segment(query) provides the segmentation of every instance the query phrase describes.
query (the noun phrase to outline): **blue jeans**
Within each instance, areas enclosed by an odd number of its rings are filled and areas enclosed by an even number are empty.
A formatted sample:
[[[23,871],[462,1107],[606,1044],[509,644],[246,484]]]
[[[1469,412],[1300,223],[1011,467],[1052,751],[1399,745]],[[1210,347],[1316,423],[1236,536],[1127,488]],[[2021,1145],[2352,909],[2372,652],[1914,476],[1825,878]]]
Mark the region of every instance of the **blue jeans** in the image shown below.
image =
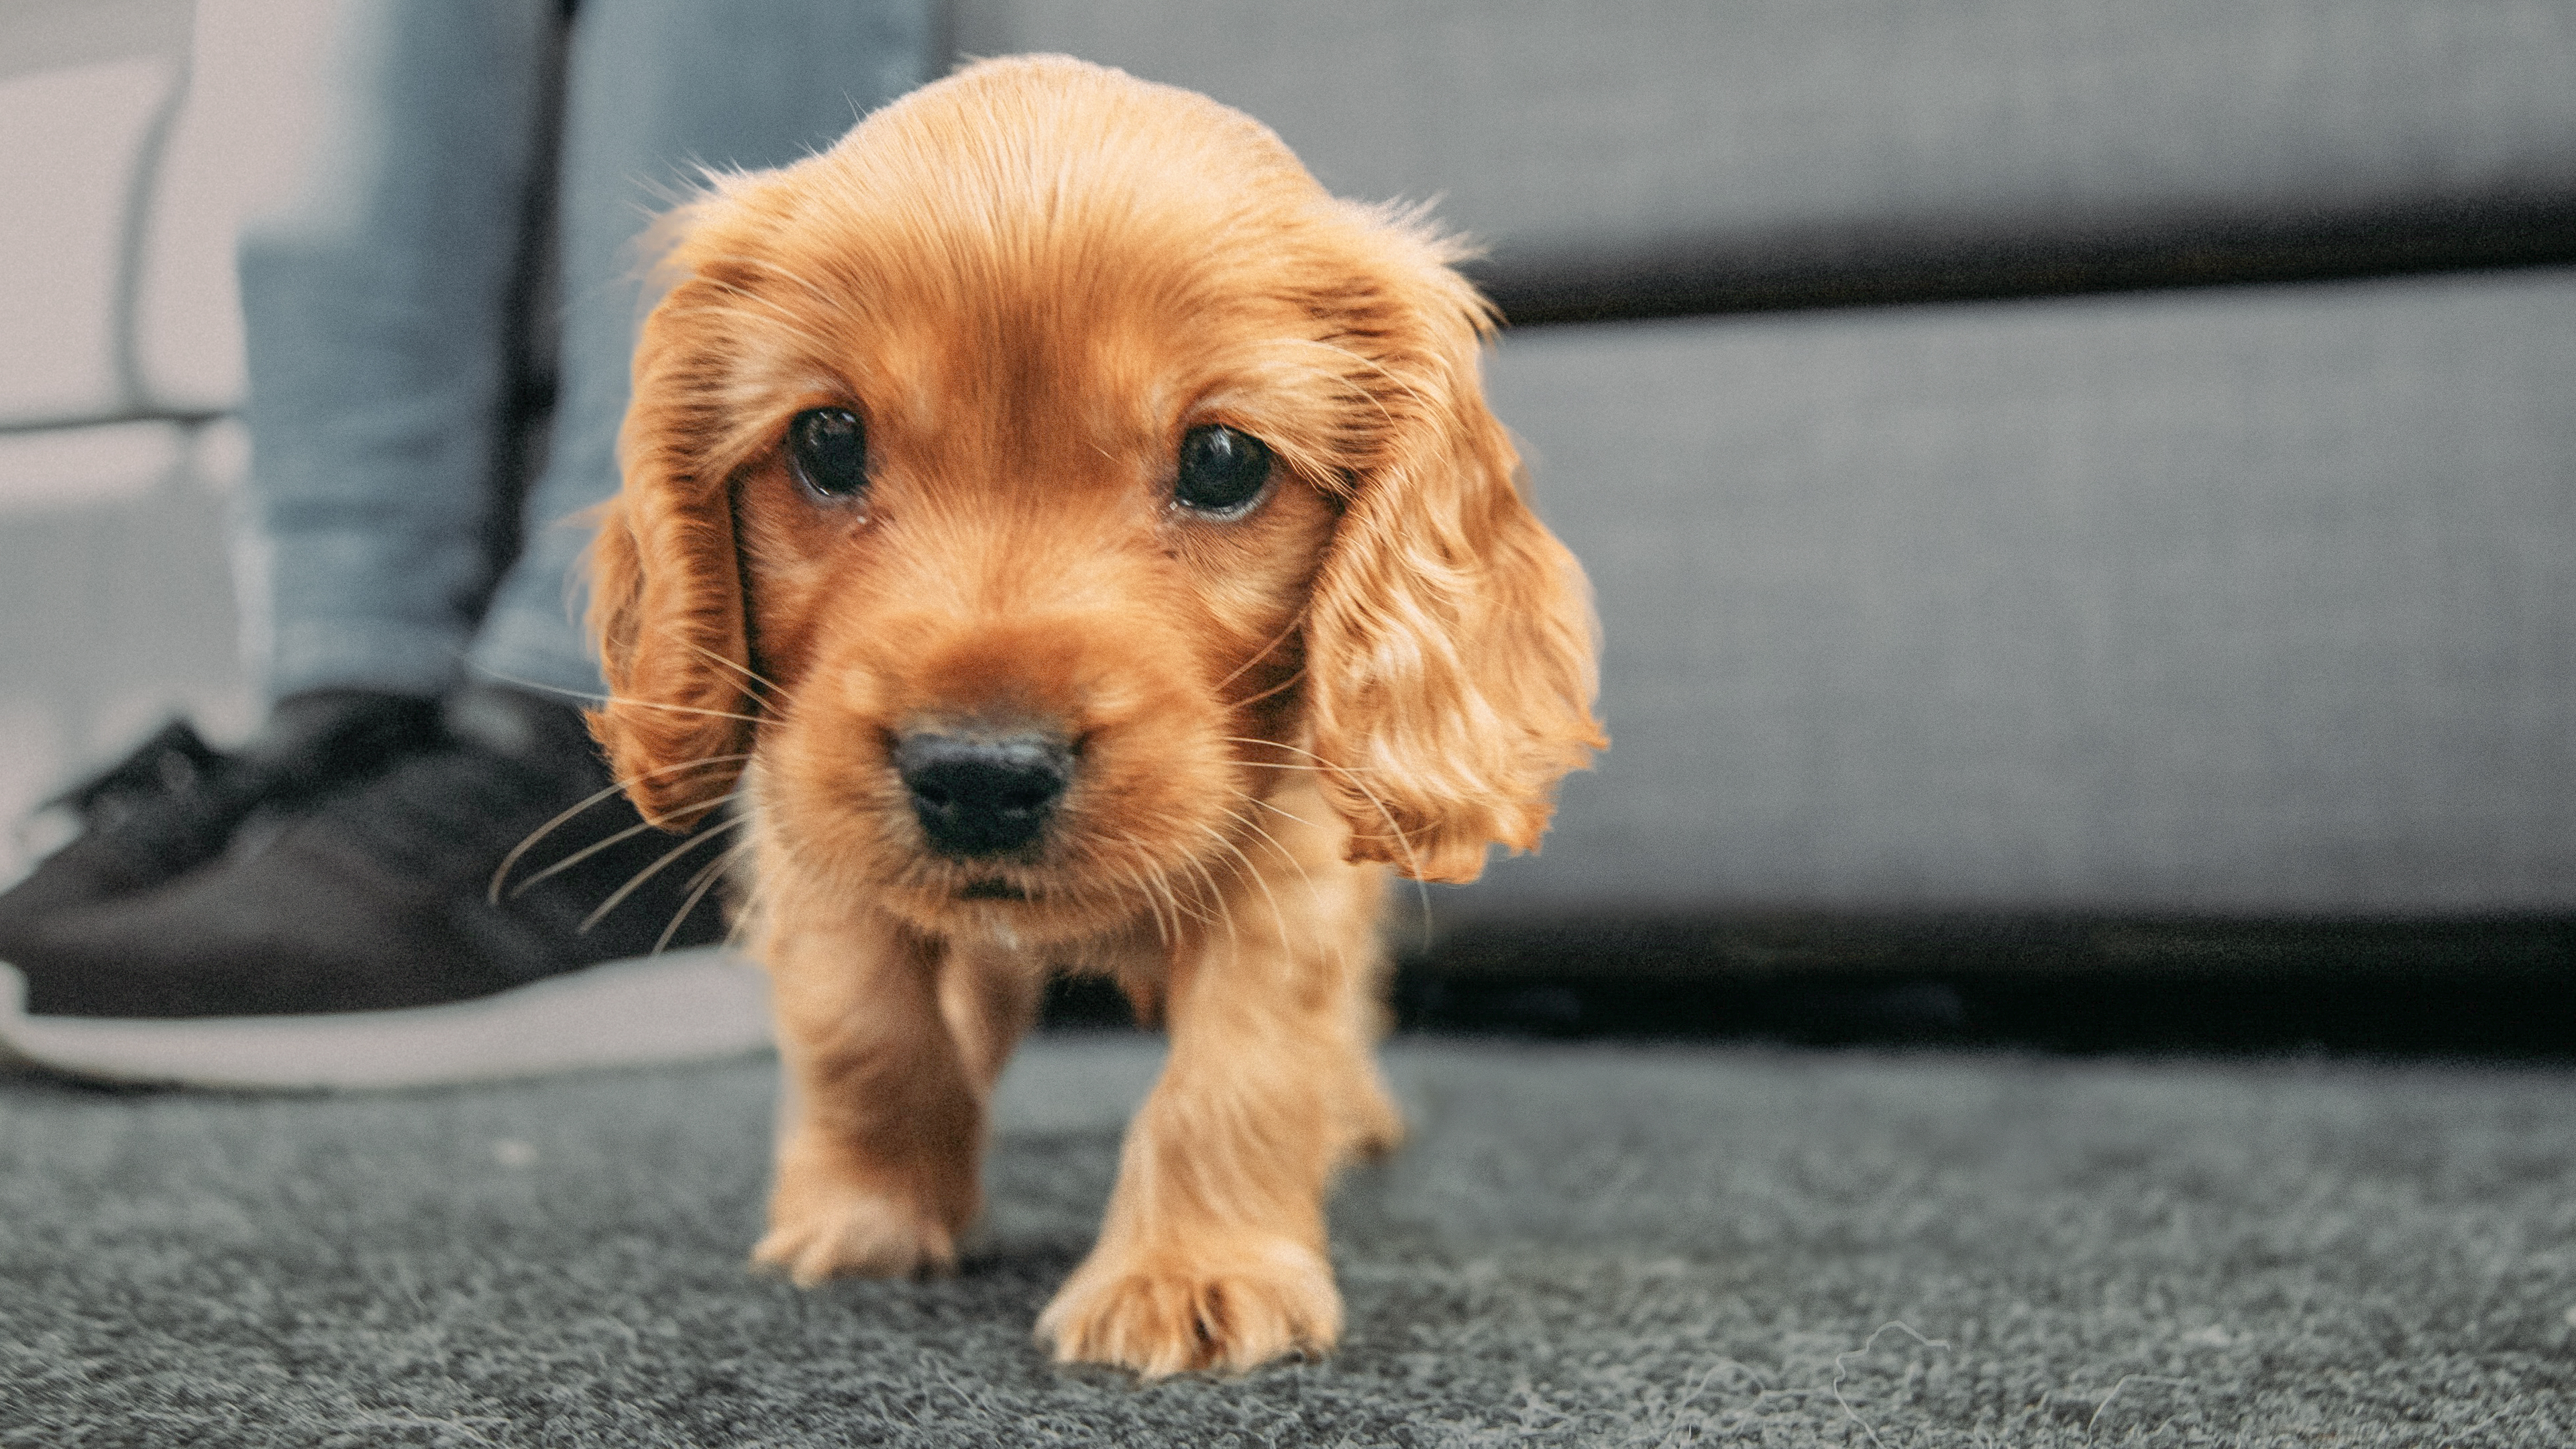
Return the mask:
[[[244,227],[238,257],[246,331],[253,462],[245,512],[243,599],[258,674],[272,699],[329,685],[439,694],[472,676],[594,696],[604,688],[578,624],[582,513],[616,490],[615,451],[646,264],[635,243],[651,216],[695,189],[701,170],[782,165],[831,144],[862,114],[926,80],[934,68],[933,0],[579,0],[567,29],[563,0],[342,0],[333,19],[331,114],[296,195]],[[552,419],[540,431],[525,425],[553,354]]]

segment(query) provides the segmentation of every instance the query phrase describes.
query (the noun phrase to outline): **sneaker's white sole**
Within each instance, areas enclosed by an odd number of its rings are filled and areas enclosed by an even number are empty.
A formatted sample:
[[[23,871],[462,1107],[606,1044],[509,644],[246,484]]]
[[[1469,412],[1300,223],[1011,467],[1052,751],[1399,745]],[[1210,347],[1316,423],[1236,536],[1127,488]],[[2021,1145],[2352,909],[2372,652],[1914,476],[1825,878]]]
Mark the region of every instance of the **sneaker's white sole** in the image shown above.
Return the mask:
[[[0,1057],[71,1076],[98,1080],[244,1089],[377,1089],[509,1079],[604,1067],[716,1059],[760,1051],[772,1043],[766,976],[754,963],[718,947],[602,964],[480,999],[431,1007],[318,1015],[148,1020],[31,1016],[24,1011],[24,981],[17,970],[0,961]]]

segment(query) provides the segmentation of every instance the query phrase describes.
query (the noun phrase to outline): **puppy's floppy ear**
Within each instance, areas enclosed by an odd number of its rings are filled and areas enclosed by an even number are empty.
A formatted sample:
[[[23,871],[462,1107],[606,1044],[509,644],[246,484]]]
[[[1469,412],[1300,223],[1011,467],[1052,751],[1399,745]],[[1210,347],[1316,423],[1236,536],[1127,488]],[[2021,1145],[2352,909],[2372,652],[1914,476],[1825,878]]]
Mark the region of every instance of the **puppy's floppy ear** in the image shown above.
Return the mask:
[[[751,705],[743,600],[727,474],[716,458],[721,415],[710,396],[722,374],[720,342],[703,310],[688,303],[695,284],[684,282],[646,319],[634,364],[632,401],[620,436],[623,490],[602,508],[589,559],[591,599],[587,622],[598,647],[611,698],[588,717],[629,797],[648,819],[670,828],[693,824],[739,775],[740,761],[687,769],[692,762],[739,754],[749,747]]]
[[[1517,452],[1481,396],[1479,362],[1490,311],[1469,285],[1446,265],[1445,248],[1416,236],[1404,238],[1427,252],[1392,300],[1419,341],[1413,355],[1381,371],[1380,402],[1396,428],[1374,465],[1360,470],[1313,590],[1307,633],[1308,707],[1323,788],[1352,830],[1351,859],[1384,861],[1419,879],[1465,883],[1480,875],[1489,843],[1534,850],[1551,816],[1556,782],[1608,744],[1590,710],[1597,691],[1596,636],[1589,587],[1574,556],[1540,524],[1519,492]]]

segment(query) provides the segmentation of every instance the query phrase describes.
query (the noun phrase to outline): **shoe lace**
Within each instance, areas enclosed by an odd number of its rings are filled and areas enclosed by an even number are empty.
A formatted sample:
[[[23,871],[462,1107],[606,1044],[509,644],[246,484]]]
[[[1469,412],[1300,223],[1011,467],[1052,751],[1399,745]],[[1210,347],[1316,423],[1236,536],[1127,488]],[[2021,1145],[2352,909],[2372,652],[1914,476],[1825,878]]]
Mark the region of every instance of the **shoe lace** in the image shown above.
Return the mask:
[[[256,802],[261,785],[239,758],[210,747],[185,719],[174,719],[119,761],[42,802],[17,824],[18,839],[23,847],[48,816],[74,824],[73,834],[93,849],[153,869],[195,860]]]
[[[207,744],[186,719],[173,719],[124,758],[94,775],[72,785],[40,804],[39,809],[68,809],[80,815],[87,826],[107,824],[151,800],[173,797],[201,787],[225,771],[232,759]]]

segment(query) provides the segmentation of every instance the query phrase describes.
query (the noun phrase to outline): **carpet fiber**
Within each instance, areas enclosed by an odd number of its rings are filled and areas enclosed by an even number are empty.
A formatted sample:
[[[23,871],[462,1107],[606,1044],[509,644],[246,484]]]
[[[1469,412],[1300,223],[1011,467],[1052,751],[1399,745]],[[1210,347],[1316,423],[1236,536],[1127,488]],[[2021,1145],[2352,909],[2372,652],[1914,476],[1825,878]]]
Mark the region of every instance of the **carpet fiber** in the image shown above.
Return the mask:
[[[1004,1085],[986,1221],[956,1279],[794,1290],[743,1271],[757,1219],[774,1067],[764,1062],[406,1094],[302,1098],[106,1093],[0,1077],[0,1445],[840,1445],[844,1444],[1797,1445],[2562,1445],[2576,1440],[2576,1074],[2566,1066],[2468,1066],[1398,1040],[1386,1055],[1416,1132],[1400,1157],[1346,1179],[1333,1211],[1350,1330],[1333,1360],[1141,1388],[1113,1373],[1052,1369],[1028,1341],[1033,1316],[1085,1248],[1112,1176],[1119,1124],[1158,1062],[1144,1038],[1071,1034],[1034,1042]]]

